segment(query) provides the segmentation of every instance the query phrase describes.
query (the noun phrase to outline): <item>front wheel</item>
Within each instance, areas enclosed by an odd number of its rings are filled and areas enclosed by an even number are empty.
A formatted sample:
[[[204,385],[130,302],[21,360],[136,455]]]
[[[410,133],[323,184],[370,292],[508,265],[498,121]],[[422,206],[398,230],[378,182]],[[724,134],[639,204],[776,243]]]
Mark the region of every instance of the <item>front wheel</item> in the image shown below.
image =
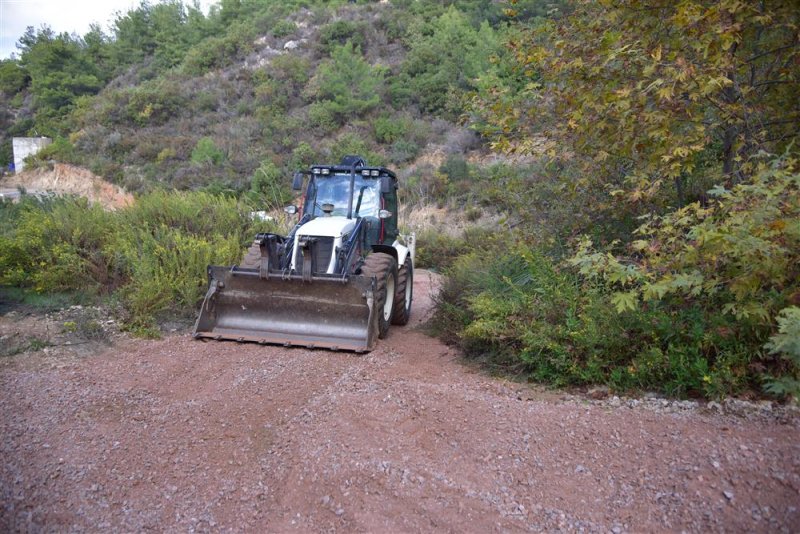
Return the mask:
[[[377,282],[374,300],[377,314],[378,336],[381,340],[386,337],[392,320],[398,276],[397,262],[391,255],[378,252],[374,252],[367,257],[361,269],[363,275],[375,277]]]
[[[392,324],[402,326],[408,324],[410,317],[411,306],[413,295],[413,264],[409,255],[406,259],[403,265],[398,272],[398,278],[394,300],[394,307],[392,317]]]

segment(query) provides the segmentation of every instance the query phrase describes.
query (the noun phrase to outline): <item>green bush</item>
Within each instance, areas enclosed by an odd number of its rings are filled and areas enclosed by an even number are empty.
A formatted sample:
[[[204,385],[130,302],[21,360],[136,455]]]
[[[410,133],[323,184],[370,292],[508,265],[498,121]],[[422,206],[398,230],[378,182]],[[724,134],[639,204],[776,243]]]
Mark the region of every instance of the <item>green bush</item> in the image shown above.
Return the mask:
[[[779,387],[791,388],[797,372],[787,357],[779,365],[758,350],[764,339],[753,329],[722,313],[711,313],[698,303],[675,304],[654,302],[636,311],[619,313],[603,285],[587,281],[572,269],[560,266],[541,251],[517,244],[504,252],[497,248],[464,254],[453,261],[437,303],[434,327],[448,342],[460,345],[468,356],[482,359],[491,366],[557,386],[603,383],[618,391],[643,390],[658,391],[674,396],[698,395],[715,398],[757,388],[762,380],[760,369],[768,368],[779,373],[783,380],[771,379]],[[775,348],[786,337],[775,337],[773,343]],[[783,331],[791,332],[788,321]]]
[[[321,63],[306,88],[305,93],[308,98],[323,104],[325,108],[340,125],[373,109],[380,103],[380,92],[383,84],[384,70],[370,65],[363,57],[361,49],[350,42],[333,50],[330,59]]]
[[[183,70],[187,75],[200,76],[212,70],[224,67],[236,60],[241,58],[253,50],[253,41],[255,37],[254,29],[248,23],[240,22],[230,27],[224,36],[210,37],[205,39],[187,52],[183,64]]]
[[[339,123],[333,106],[324,102],[313,102],[308,109],[308,119],[311,126],[324,131],[330,131],[338,129]]]
[[[246,207],[233,198],[201,193],[177,193],[155,192],[141,197],[132,205],[116,212],[108,212],[84,199],[62,198],[39,200],[25,196],[18,206],[4,201],[0,206],[0,284],[31,288],[40,293],[76,290],[99,292],[114,291],[124,308],[126,325],[139,332],[151,332],[157,316],[165,312],[193,314],[206,288],[206,266],[210,264],[230,265],[239,261],[243,248],[257,231]]]
[[[366,35],[367,25],[362,22],[356,22],[345,20],[339,20],[321,27],[319,35],[319,50],[325,54],[329,54],[336,48],[350,42],[354,47],[365,48],[367,44]]]
[[[161,78],[153,81],[146,82],[129,91],[127,107],[127,119],[134,124],[142,126],[147,125],[158,125],[163,124],[178,116],[188,103],[187,98],[179,81]]]
[[[375,140],[383,144],[391,144],[400,140],[406,137],[410,128],[408,122],[399,118],[390,116],[382,116],[373,121],[373,128]]]
[[[288,179],[280,168],[269,159],[263,161],[254,174],[251,182],[251,186],[248,197],[253,206],[260,210],[267,209],[267,210],[280,208],[288,204],[293,199],[293,194],[288,185]]]
[[[297,30],[297,26],[292,22],[288,20],[283,19],[276,22],[273,26],[271,30],[272,35],[277,38],[281,38],[289,35],[293,33]]]
[[[220,165],[225,159],[225,154],[221,149],[217,147],[213,139],[209,137],[204,137],[199,139],[191,155],[191,161],[196,164],[203,164]]]
[[[7,60],[0,60],[0,92],[9,97],[14,95],[26,87],[30,82],[30,76],[24,67],[23,68],[17,60],[5,59]]]
[[[419,155],[421,149],[419,145],[412,141],[402,140],[403,139],[393,142],[390,149],[390,158],[394,163],[399,164],[407,163]]]
[[[24,196],[19,207],[14,207],[8,203],[0,204],[0,211],[15,213],[13,222],[7,221],[5,230],[0,240],[0,284],[32,288],[39,292],[65,291],[98,288],[110,282],[110,262],[104,251],[113,240],[115,228],[113,217],[98,206],[89,205],[85,199],[66,197],[41,200]]]

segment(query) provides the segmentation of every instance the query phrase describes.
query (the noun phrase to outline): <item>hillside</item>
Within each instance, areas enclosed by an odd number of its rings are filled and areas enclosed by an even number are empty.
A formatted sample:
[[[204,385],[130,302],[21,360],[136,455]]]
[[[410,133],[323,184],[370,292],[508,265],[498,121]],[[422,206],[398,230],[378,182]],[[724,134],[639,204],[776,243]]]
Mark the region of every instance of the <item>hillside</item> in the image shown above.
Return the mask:
[[[160,187],[240,193],[253,189],[257,197],[269,184],[252,185],[257,172],[276,178],[312,162],[337,160],[345,153],[363,153],[371,163],[402,167],[405,177],[426,194],[441,163],[430,165],[432,153],[461,159],[468,151],[482,148],[477,136],[461,125],[463,100],[481,73],[491,69],[491,57],[500,51],[501,34],[507,19],[499,6],[459,1],[448,7],[432,2],[382,2],[357,5],[341,2],[292,3],[223,1],[206,16],[179,1],[141,7],[117,18],[114,35],[95,34],[77,38],[41,30],[23,35],[20,61],[3,63],[3,91],[8,109],[2,155],[8,153],[9,136],[34,132],[59,138],[43,158],[81,165],[136,194]],[[13,84],[13,67],[22,72],[23,81]],[[57,53],[69,60],[54,66],[52,59]]]

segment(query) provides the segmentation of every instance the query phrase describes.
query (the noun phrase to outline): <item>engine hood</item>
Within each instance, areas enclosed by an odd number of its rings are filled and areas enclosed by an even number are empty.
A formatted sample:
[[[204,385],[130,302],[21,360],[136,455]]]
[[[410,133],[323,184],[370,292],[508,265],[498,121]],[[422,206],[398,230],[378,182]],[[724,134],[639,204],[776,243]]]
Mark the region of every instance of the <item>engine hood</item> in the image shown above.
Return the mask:
[[[337,216],[329,217],[318,217],[308,222],[298,229],[296,236],[303,236],[340,237],[349,232],[355,227],[355,219],[349,219],[345,217]]]

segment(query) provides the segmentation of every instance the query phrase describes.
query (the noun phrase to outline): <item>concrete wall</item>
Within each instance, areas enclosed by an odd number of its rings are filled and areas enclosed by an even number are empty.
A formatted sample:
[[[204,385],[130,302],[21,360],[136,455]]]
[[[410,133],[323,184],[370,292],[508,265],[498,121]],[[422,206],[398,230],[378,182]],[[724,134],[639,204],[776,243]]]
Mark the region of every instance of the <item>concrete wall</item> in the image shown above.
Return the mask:
[[[41,137],[35,138],[13,138],[12,142],[13,146],[13,152],[15,172],[20,173],[24,168],[24,159],[29,156],[35,154],[40,150],[52,142],[51,138]]]

